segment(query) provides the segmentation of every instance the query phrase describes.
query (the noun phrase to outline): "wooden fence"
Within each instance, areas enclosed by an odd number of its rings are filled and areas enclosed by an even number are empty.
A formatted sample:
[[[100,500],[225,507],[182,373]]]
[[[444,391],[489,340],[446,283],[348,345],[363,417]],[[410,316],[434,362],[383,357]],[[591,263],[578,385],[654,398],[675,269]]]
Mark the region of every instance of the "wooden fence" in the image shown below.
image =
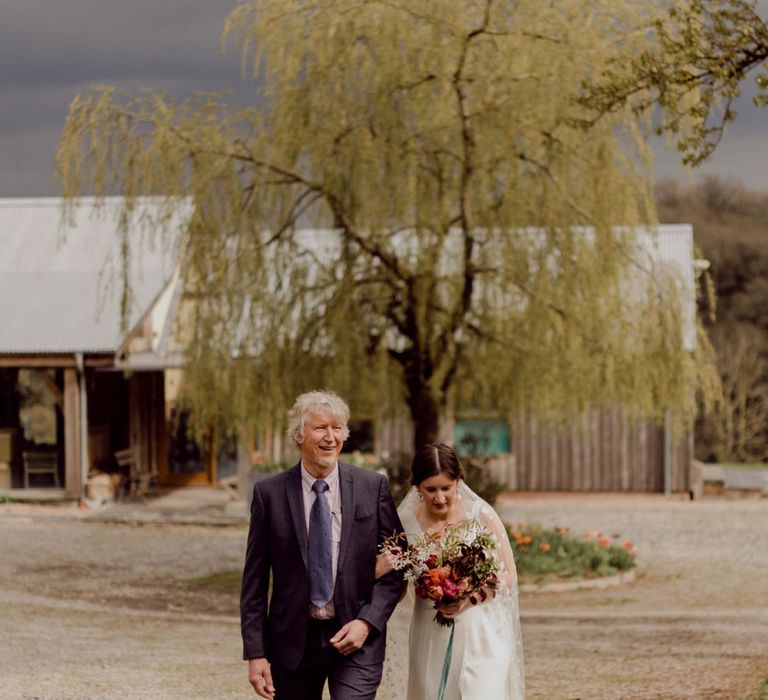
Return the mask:
[[[535,418],[514,421],[511,426],[511,453],[494,458],[492,468],[510,489],[524,491],[554,491],[663,492],[665,488],[665,429],[656,423],[636,424],[629,420],[620,408],[603,411],[594,411],[564,427],[539,423]],[[691,488],[691,468],[693,457],[693,436],[689,434],[670,442],[669,489],[673,492],[688,492]]]
[[[510,425],[510,453],[496,456],[491,463],[492,471],[512,490],[533,491],[612,492],[663,492],[665,488],[665,429],[656,423],[638,424],[629,420],[618,406],[611,410],[595,410],[563,427],[542,423],[534,418],[515,420]],[[693,436],[689,434],[676,438],[672,435],[669,458],[669,491],[686,493],[692,489],[691,470],[693,459]],[[376,451],[411,452],[412,427],[407,419],[377,422]],[[440,440],[453,444],[453,421],[448,421],[442,426]]]

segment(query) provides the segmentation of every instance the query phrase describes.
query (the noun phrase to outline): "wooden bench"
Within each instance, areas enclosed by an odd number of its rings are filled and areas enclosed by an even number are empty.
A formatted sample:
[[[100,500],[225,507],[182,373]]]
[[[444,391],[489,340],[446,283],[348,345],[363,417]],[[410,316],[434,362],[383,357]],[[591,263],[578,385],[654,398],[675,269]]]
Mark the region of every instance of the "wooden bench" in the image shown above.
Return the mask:
[[[30,476],[39,475],[45,475],[53,477],[53,484],[56,488],[60,488],[60,484],[58,470],[58,456],[55,452],[22,451],[23,462],[24,482],[24,488],[30,488]]]
[[[131,447],[113,452],[115,459],[123,474],[123,485],[120,490],[120,497],[139,498],[144,499],[150,488],[154,479],[154,475],[148,471],[142,471],[136,458],[135,452]]]

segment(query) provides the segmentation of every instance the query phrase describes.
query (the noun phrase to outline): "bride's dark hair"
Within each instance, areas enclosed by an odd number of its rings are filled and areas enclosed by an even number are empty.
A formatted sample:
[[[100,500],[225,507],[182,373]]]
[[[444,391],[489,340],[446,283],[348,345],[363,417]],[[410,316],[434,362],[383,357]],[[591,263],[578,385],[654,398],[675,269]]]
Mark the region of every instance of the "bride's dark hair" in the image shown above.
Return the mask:
[[[460,462],[453,448],[443,443],[432,443],[424,445],[417,450],[411,464],[411,484],[417,486],[427,479],[444,473],[454,480],[462,479],[464,475]]]

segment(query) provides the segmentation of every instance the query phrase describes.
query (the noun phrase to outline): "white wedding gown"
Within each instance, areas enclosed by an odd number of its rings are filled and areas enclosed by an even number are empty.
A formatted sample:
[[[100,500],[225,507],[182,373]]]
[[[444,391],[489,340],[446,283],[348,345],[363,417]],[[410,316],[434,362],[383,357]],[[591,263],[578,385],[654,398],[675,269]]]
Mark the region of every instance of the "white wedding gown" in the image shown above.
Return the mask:
[[[496,535],[499,545],[498,554],[502,570],[502,585],[495,598],[479,605],[466,608],[456,619],[452,653],[444,700],[524,700],[523,657],[517,598],[517,583],[513,554],[502,523],[495,511],[461,482],[460,490],[466,518],[477,520]],[[437,700],[446,652],[451,630],[434,622],[435,609],[431,600],[420,599],[413,594],[413,584],[409,584],[408,595],[401,604],[390,628],[384,680],[395,683],[402,678],[402,668],[395,669],[398,648],[402,643],[403,615],[412,610],[408,648],[407,700]],[[398,510],[408,541],[424,536],[416,518],[417,498],[412,490]],[[397,692],[391,697],[404,697]]]

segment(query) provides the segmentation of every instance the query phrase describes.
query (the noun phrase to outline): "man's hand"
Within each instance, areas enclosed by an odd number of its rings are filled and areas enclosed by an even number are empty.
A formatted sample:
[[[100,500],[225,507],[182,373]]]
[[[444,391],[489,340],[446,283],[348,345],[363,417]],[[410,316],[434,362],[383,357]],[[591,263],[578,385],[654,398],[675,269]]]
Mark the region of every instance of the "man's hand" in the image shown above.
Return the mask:
[[[346,656],[362,648],[371,630],[371,625],[366,621],[359,619],[355,619],[344,625],[329,641],[339,653]]]
[[[274,698],[275,694],[275,690],[272,680],[270,665],[265,657],[248,659],[248,678],[257,695],[270,699]]]

